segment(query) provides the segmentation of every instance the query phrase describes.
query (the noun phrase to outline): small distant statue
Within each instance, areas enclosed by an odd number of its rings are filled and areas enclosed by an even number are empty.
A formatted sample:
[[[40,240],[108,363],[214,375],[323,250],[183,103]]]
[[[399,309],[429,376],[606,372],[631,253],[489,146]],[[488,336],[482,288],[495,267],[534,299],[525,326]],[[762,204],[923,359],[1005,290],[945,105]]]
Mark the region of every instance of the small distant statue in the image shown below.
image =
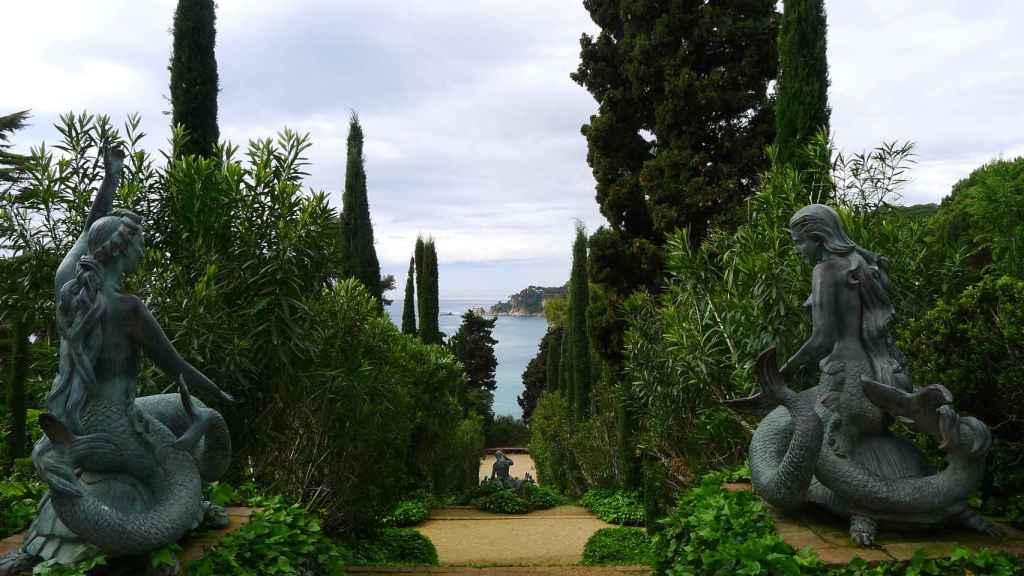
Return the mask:
[[[513,466],[514,462],[506,456],[501,450],[495,452],[495,461],[492,467],[492,479],[500,481],[503,484],[508,485],[511,479],[509,471],[510,467]]]
[[[952,394],[940,384],[917,388],[912,385],[903,357],[888,332],[893,315],[887,259],[858,246],[845,234],[838,214],[826,205],[814,204],[798,210],[789,223],[795,248],[813,268],[811,293],[804,305],[811,310],[813,329],[808,341],[779,369],[773,347],[758,356],[756,373],[762,392],[749,398],[727,402],[733,409],[766,416],[755,431],[750,446],[750,466],[754,491],[773,505],[788,511],[813,502],[849,519],[850,539],[862,546],[873,545],[879,524],[899,529],[931,528],[958,523],[994,536],[1001,532],[967,506],[967,497],[980,483],[991,438],[988,428],[976,418],[959,416],[952,407]],[[938,440],[949,464],[942,472],[934,472],[924,455],[912,442],[889,431],[895,419]],[[786,386],[784,376],[813,361],[821,370],[818,385],[797,393]]]
[[[204,522],[217,528],[228,525],[224,510],[203,500],[203,484],[220,478],[232,458],[230,437],[223,416],[190,395],[190,387],[230,402],[232,398],[181,357],[143,301],[121,291],[121,276],[135,270],[143,255],[143,228],[139,216],[124,210],[111,210],[125,156],[120,149],[104,150],[105,176],[81,235],[56,272],[55,285],[60,364],[39,423],[45,434],[34,447],[32,458],[37,471],[50,488],[19,552],[0,558],[0,576],[19,573],[42,561],[53,559],[67,565],[103,552],[108,558],[143,555],[173,543]],[[142,353],[178,386],[178,393],[135,398]],[[177,573],[176,566],[159,573]]]

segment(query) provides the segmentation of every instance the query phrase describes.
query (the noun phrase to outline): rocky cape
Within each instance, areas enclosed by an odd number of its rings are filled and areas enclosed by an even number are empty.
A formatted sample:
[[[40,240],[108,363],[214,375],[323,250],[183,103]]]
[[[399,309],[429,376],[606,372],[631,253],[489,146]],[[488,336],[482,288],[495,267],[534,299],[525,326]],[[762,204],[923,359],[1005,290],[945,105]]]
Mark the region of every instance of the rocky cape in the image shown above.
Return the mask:
[[[529,286],[518,293],[510,296],[508,300],[491,306],[489,313],[496,315],[527,316],[542,315],[544,302],[548,299],[567,295],[568,283],[560,287]]]

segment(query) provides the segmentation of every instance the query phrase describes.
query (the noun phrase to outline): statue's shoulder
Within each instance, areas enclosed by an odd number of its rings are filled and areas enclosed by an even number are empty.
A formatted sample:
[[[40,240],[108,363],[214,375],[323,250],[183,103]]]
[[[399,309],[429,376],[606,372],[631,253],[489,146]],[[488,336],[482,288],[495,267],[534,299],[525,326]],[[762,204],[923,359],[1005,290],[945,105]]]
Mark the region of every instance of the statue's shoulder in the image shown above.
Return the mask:
[[[120,314],[130,318],[137,318],[142,311],[146,310],[145,304],[136,296],[132,294],[118,294],[117,303]]]

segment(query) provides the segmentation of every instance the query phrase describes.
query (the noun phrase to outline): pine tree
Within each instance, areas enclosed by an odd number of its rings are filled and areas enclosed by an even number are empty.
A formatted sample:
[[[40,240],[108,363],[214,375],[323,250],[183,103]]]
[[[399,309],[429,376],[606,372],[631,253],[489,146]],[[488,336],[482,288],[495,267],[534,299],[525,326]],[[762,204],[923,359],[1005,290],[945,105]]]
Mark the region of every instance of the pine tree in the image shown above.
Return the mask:
[[[779,78],[777,82],[775,144],[779,161],[789,163],[801,169],[805,164],[801,150],[817,132],[823,129],[828,131],[831,111],[828,102],[829,79],[826,48],[827,42],[827,27],[824,0],[785,0],[779,39]]]
[[[557,359],[552,355],[553,345],[560,337],[560,329],[555,327],[549,327],[539,342],[537,353],[528,363],[522,375],[523,391],[516,399],[523,412],[523,420],[528,423],[540,397],[545,391],[552,390],[552,386],[557,385],[551,375],[558,369],[551,364],[557,365]]]
[[[449,346],[455,356],[463,364],[468,386],[460,393],[459,401],[463,409],[463,417],[468,416],[471,411],[483,416],[488,423],[493,421],[493,393],[497,387],[495,375],[497,364],[494,346],[498,341],[492,336],[496,318],[487,319],[470,310],[462,315],[463,321],[459,329],[449,342]]]
[[[218,75],[215,54],[215,0],[178,0],[173,26],[173,48],[170,65],[170,93],[172,108],[172,126],[182,125],[188,130],[189,138],[177,152],[181,155],[211,156],[219,139],[219,131],[217,120]]]
[[[380,266],[375,250],[372,224],[368,203],[366,178],[363,153],[364,136],[357,114],[353,113],[350,120],[350,129],[347,142],[347,158],[345,184],[342,200],[342,233],[341,250],[343,261],[343,269],[346,275],[357,278],[379,302],[383,306],[383,284],[380,272]]]
[[[405,290],[403,305],[402,325],[401,328],[403,334],[415,335],[417,331],[416,326],[416,317],[414,297],[414,284],[415,280],[414,275],[414,269],[415,263],[414,258],[410,258],[410,260]]]
[[[609,225],[598,229],[590,240],[591,281],[604,286],[608,309],[615,309],[636,289],[658,290],[665,237],[677,229],[688,227],[694,244],[701,242],[711,225],[729,225],[736,210],[753,190],[759,173],[766,167],[765,146],[773,141],[775,121],[767,84],[776,78],[778,26],[776,0],[751,0],[744,2],[665,2],[661,0],[585,0],[584,5],[601,31],[595,36],[582,35],[580,65],[572,77],[595,97],[599,110],[582,129],[588,145],[588,161],[596,181],[596,199]],[[595,349],[607,363],[620,363],[624,323],[613,316],[592,326]]]
[[[570,321],[572,328],[572,363],[575,409],[576,418],[580,420],[588,418],[590,414],[591,392],[591,378],[590,345],[587,326],[587,314],[589,299],[589,285],[587,255],[587,237],[581,223],[576,229],[576,237],[573,247],[572,273],[570,279]]]
[[[30,113],[26,110],[6,115],[0,116],[0,185],[15,183],[24,176],[23,171],[27,157],[8,151],[11,146],[9,139],[12,134],[25,126]]]

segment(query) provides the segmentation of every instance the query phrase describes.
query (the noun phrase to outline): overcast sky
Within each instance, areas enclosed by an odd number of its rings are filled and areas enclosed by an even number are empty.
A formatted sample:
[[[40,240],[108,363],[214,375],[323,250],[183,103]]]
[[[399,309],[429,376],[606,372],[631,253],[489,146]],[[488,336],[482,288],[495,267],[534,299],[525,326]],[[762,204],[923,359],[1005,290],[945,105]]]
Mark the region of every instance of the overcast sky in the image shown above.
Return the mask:
[[[580,219],[592,230],[601,224],[580,127],[597,108],[591,96],[568,78],[578,64],[579,35],[596,30],[579,0],[219,0],[217,14],[217,54],[221,86],[219,101],[221,136],[242,145],[251,138],[272,136],[284,126],[312,134],[310,187],[329,191],[336,206],[340,201],[349,113],[358,110],[366,137],[366,169],[378,254],[385,270],[396,275],[401,290],[416,234],[432,235],[437,242],[442,298],[470,297],[501,298],[530,284],[559,285],[567,279],[574,219]],[[839,148],[856,153],[886,140],[916,141],[919,161],[903,199],[905,203],[938,202],[954,182],[991,158],[1024,155],[1024,45],[1019,36],[1024,4],[1014,0],[828,0],[832,129]],[[7,0],[1,7],[5,25],[5,84],[0,91],[0,114],[31,108],[33,125],[15,137],[22,147],[59,139],[52,125],[59,113],[71,110],[108,114],[119,124],[131,112],[141,113],[150,151],[167,146],[169,32],[176,0]]]

